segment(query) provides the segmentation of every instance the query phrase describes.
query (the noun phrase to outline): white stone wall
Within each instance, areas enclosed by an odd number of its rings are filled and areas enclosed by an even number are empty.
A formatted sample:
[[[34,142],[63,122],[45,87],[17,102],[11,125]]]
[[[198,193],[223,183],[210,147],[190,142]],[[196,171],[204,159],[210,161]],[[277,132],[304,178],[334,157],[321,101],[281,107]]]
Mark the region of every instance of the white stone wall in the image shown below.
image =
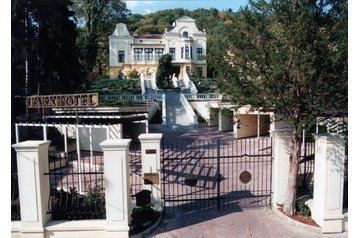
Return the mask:
[[[200,115],[205,119],[208,121],[210,120],[210,109],[213,108],[218,108],[218,102],[202,101],[190,101],[190,103],[193,108],[193,109],[197,110]]]

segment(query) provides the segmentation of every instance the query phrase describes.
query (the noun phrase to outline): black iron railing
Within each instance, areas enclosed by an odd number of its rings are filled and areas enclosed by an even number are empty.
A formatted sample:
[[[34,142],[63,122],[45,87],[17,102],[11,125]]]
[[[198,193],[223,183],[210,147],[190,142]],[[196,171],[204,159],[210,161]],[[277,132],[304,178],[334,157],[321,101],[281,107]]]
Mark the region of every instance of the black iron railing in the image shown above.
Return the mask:
[[[299,168],[299,182],[298,186],[299,192],[302,195],[311,194],[312,196],[313,190],[313,177],[314,173],[315,153],[315,142],[313,138],[311,137],[307,137],[305,142],[301,144],[301,152]]]
[[[14,221],[21,220],[20,207],[19,195],[18,178],[17,167],[16,158],[16,154],[13,148],[12,147],[11,166],[11,220]]]
[[[129,163],[130,183],[130,196],[132,200],[135,200],[135,194],[141,191],[142,189],[143,178],[142,177],[142,164],[141,159],[142,161],[141,152],[141,147],[140,143],[131,142],[129,150]]]
[[[48,211],[52,216],[52,220],[71,220],[94,219],[104,219],[106,215],[105,208],[104,178],[103,153],[92,153],[81,151],[80,157],[75,153],[70,153],[67,155],[63,153],[49,153],[49,173],[44,174],[49,176],[51,190],[49,202]]]
[[[254,138],[248,138],[237,140],[223,140],[201,141],[197,140],[184,143],[162,140],[162,169],[163,197],[166,209],[183,209],[187,210],[206,209],[220,209],[226,207],[244,208],[253,207],[263,207],[271,205],[271,176],[272,154],[271,138],[267,137],[261,137],[260,139]]]

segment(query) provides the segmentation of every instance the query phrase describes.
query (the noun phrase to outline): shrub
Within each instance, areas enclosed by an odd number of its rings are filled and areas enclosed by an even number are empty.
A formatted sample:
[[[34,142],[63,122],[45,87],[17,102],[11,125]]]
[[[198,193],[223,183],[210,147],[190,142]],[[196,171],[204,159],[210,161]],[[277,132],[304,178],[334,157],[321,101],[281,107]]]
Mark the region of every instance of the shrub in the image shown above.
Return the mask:
[[[311,216],[311,212],[309,207],[306,205],[305,205],[304,201],[300,200],[299,199],[296,203],[296,213],[299,215],[306,216],[310,217]]]
[[[139,79],[140,77],[140,76],[139,72],[135,69],[133,69],[133,71],[132,69],[128,75],[129,78],[135,79]]]
[[[205,78],[192,78],[191,80],[193,81],[199,93],[211,93],[218,92],[218,90],[217,83],[215,79]]]
[[[141,92],[140,81],[137,79],[110,79],[106,78],[108,79],[104,79],[93,81],[90,83],[87,91],[89,92],[108,93],[131,94],[140,94]]]

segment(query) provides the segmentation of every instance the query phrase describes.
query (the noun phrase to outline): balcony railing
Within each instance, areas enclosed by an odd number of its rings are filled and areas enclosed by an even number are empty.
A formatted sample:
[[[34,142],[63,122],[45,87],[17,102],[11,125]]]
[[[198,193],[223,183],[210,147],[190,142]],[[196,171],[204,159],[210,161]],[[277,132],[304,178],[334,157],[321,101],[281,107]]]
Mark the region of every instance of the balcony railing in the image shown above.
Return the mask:
[[[197,93],[199,94],[184,94],[187,99],[187,100],[191,101],[189,100],[207,101],[218,101],[222,100],[222,95],[218,93],[210,93],[206,94],[202,93]]]

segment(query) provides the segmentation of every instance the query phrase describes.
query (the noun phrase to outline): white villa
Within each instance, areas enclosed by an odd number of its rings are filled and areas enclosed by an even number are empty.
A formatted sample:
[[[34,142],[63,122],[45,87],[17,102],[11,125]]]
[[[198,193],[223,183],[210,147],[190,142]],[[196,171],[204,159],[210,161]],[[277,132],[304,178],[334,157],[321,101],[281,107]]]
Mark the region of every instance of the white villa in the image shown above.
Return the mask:
[[[198,30],[194,19],[185,16],[176,20],[173,24],[174,28],[168,32],[167,28],[163,34],[158,34],[130,35],[125,24],[121,23],[117,24],[113,34],[109,36],[110,70],[110,77],[115,79],[121,71],[125,76],[134,69],[145,76],[155,75],[158,64],[158,59],[164,54],[170,53],[173,59],[172,62],[180,65],[180,74],[177,78],[182,79],[183,75],[183,70],[190,70],[196,73],[196,75],[205,77],[207,76],[206,49],[206,33]]]

